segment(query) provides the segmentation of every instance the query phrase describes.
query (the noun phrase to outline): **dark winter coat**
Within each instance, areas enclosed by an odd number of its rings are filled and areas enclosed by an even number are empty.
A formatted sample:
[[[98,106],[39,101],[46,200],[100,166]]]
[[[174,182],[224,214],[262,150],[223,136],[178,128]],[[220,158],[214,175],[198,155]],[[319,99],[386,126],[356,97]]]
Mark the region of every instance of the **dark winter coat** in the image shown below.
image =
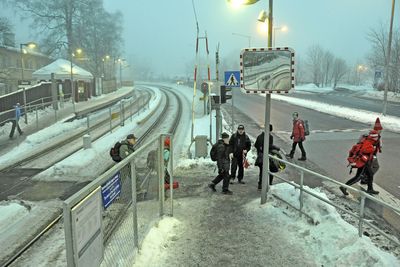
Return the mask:
[[[293,141],[296,142],[300,142],[305,140],[305,134],[304,123],[302,120],[298,119],[294,120],[293,121],[293,126],[292,133]]]
[[[258,166],[262,165],[263,159],[263,153],[264,137],[265,133],[263,131],[257,138],[255,143],[254,146],[256,148],[257,152],[257,156],[255,164]],[[272,150],[278,150],[279,152],[280,148],[279,147],[274,145],[273,142],[273,138],[272,134],[269,134],[269,152],[270,154]]]
[[[249,151],[251,148],[251,142],[249,138],[245,132],[244,131],[242,135],[241,135],[237,133],[233,134],[230,139],[229,142],[229,144],[231,148],[231,150],[235,157],[237,157],[243,153],[243,150],[245,150]]]
[[[129,140],[125,140],[121,142],[121,145],[119,150],[119,154],[122,159],[126,158],[127,157],[135,151],[134,148],[134,146],[127,141]]]
[[[225,144],[223,140],[221,138],[218,142],[217,149],[217,164],[219,172],[221,170],[222,170],[227,173],[229,172],[230,166],[230,162],[229,155],[231,151],[230,148],[229,144]]]

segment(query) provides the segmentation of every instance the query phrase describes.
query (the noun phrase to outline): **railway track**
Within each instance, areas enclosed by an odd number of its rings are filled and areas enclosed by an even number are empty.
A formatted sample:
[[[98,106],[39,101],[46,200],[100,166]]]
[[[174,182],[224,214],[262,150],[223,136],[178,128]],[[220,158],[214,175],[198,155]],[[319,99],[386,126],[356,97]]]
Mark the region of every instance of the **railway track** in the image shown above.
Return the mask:
[[[156,132],[160,129],[161,125],[167,121],[166,119],[169,115],[173,117],[172,123],[168,127],[167,132],[173,134],[176,132],[182,115],[182,102],[178,95],[167,87],[165,86],[158,86],[161,90],[166,96],[166,100],[165,105],[162,111],[158,117],[146,131],[137,141],[136,146],[140,146],[140,144],[144,143],[146,139],[150,137],[152,133]],[[25,251],[31,247],[47,232],[51,229],[59,222],[62,217],[62,211],[58,215],[50,219],[50,223],[44,225],[40,231],[34,235],[31,239],[26,241],[23,246],[3,263],[1,263],[1,266],[9,266],[22,255]],[[170,115],[168,109],[171,108],[171,99],[173,96],[177,102],[177,108],[174,114]],[[124,212],[120,211],[113,225],[111,230],[115,228],[119,225],[121,219]]]
[[[23,185],[28,183],[32,177],[68,157],[81,149],[82,149],[81,139],[88,131],[83,129],[70,136],[64,139],[54,143],[45,148],[19,160],[8,166],[0,171],[3,181],[6,177],[11,176],[11,179],[15,179],[14,174],[16,174],[23,178],[16,182],[15,181],[4,190],[0,191],[0,199],[7,199],[11,192],[15,191],[15,189],[23,187]],[[103,134],[107,133],[110,129],[106,127],[109,122],[109,119],[103,119],[90,126],[89,131],[93,132],[102,127],[106,128],[96,135],[93,135],[92,140],[95,141],[103,136]],[[147,92],[138,97],[132,105],[135,105],[136,100],[139,104],[141,100],[143,105],[137,107],[136,113],[145,106],[145,103],[149,101],[151,96],[148,90]],[[57,154],[57,151],[62,151],[62,156],[55,157],[54,154]],[[112,129],[119,127],[119,125],[114,125]],[[43,158],[47,158],[50,160],[43,161]],[[36,163],[40,160],[42,163]],[[43,166],[38,167],[41,164]]]

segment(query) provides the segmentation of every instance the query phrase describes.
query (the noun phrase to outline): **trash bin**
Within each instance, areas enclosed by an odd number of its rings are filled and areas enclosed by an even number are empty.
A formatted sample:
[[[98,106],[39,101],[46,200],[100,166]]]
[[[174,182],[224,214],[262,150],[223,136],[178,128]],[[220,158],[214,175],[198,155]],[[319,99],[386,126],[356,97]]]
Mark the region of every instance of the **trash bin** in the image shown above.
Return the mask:
[[[208,153],[207,144],[207,136],[205,135],[199,135],[195,137],[195,158],[203,157],[207,157]]]

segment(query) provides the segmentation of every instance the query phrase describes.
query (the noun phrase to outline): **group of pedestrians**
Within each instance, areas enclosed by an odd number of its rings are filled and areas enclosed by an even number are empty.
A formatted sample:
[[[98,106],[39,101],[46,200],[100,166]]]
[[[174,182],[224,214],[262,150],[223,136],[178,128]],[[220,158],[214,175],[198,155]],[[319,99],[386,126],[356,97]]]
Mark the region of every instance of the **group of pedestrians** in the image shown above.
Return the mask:
[[[246,159],[246,155],[251,148],[251,143],[250,139],[246,133],[244,125],[240,124],[238,127],[236,132],[231,137],[225,132],[221,134],[221,138],[217,143],[217,161],[218,175],[211,182],[208,186],[212,191],[216,192],[216,185],[223,180],[222,191],[223,194],[233,194],[229,189],[229,184],[233,184],[234,180],[237,178],[239,184],[245,184],[244,177],[244,168],[243,164]],[[296,111],[293,115],[293,128],[291,138],[293,138],[293,143],[291,152],[287,156],[293,158],[297,144],[299,145],[302,153],[300,160],[306,160],[306,153],[303,146],[303,142],[305,139],[304,130],[304,126]],[[257,138],[254,145],[257,151],[257,155],[256,164],[259,168],[259,172],[258,189],[261,189],[262,182],[263,160],[264,131]],[[269,154],[272,151],[278,151],[281,149],[274,144],[272,135],[270,132],[269,139]],[[273,180],[273,175],[270,175],[269,182],[271,185]],[[272,125],[269,125],[271,133],[273,129]],[[274,165],[270,164],[270,171],[272,172],[271,168]]]

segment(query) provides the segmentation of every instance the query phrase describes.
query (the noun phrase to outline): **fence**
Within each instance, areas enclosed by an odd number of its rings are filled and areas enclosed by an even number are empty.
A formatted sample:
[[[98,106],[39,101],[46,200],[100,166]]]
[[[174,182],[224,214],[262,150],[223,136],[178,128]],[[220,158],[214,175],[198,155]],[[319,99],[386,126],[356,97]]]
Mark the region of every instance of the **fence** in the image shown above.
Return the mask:
[[[299,208],[293,206],[288,203],[287,204],[298,210],[302,214],[308,215],[303,212],[303,193],[306,193],[328,204],[333,206],[338,209],[358,219],[358,231],[359,237],[362,237],[363,231],[363,224],[366,224],[396,244],[400,245],[399,240],[393,238],[373,224],[367,220],[366,220],[364,212],[365,212],[365,208],[366,198],[373,202],[396,213],[400,217],[400,209],[392,206],[376,198],[361,190],[359,190],[328,177],[292,163],[271,155],[267,157],[277,160],[286,164],[286,166],[291,166],[300,171],[300,185],[290,181],[281,176],[276,173],[273,173],[268,170],[268,173],[281,180],[291,185],[300,190],[299,199]],[[304,188],[304,173],[308,173],[320,179],[331,182],[339,186],[342,186],[352,191],[356,191],[360,196],[360,206],[358,214],[352,212],[327,200]]]
[[[165,214],[173,215],[173,190],[170,190],[170,201],[165,203],[164,176],[165,170],[169,171],[171,185],[173,181],[172,167],[173,163],[173,152],[172,135],[161,134],[140,147],[132,154],[120,162],[65,201],[63,209],[67,259],[67,266],[121,266],[132,265],[135,255],[147,233],[156,222]],[[168,161],[164,161],[163,156],[165,138],[170,138],[171,156]]]

